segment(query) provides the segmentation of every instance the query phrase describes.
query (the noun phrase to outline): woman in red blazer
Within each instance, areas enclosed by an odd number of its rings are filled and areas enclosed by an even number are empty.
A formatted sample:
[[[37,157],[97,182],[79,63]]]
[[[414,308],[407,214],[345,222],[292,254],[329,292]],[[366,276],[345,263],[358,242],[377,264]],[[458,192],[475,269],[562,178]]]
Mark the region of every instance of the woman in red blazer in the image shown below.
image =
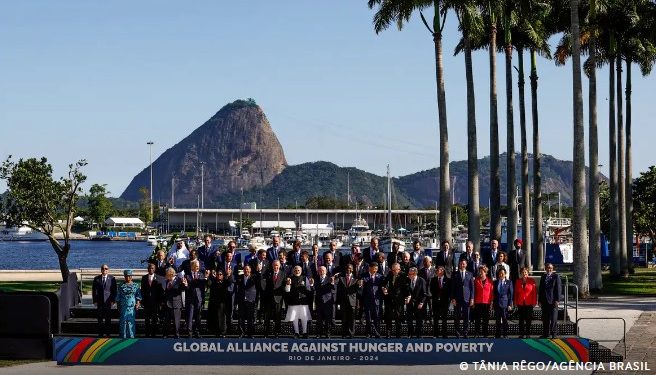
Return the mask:
[[[529,277],[529,273],[528,268],[523,267],[520,272],[521,277],[515,281],[514,292],[514,305],[518,308],[519,324],[519,338],[530,338],[533,308],[537,303],[537,287],[535,281]]]
[[[478,337],[481,333],[481,321],[482,323],[482,337],[487,337],[488,333],[489,319],[490,315],[489,313],[492,305],[493,297],[493,281],[487,277],[488,270],[487,266],[483,265],[477,270],[478,274],[474,282],[474,300],[475,304],[474,309],[475,329],[475,333]]]

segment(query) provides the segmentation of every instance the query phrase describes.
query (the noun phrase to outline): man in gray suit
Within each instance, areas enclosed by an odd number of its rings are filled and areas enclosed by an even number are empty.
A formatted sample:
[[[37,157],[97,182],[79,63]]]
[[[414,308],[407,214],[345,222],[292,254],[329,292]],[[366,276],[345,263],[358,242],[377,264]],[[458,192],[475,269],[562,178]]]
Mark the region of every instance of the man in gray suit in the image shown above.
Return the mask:
[[[337,295],[342,315],[342,338],[353,338],[355,331],[355,316],[358,300],[358,281],[359,275],[354,275],[354,268],[352,264],[347,264],[344,275],[339,277],[337,289]]]
[[[92,284],[92,300],[97,309],[98,331],[98,336],[102,337],[103,335],[110,336],[111,328],[111,306],[116,303],[117,287],[115,278],[111,275],[109,275],[109,269],[108,265],[104,264],[101,267],[101,274],[95,277]]]
[[[181,316],[182,302],[182,292],[186,287],[187,281],[183,278],[176,277],[176,272],[174,268],[170,267],[167,270],[165,279],[162,284],[164,291],[164,301],[163,306],[165,310],[165,316],[163,332],[165,339],[168,335],[169,328],[172,320],[174,323],[174,337],[179,339],[179,329]]]

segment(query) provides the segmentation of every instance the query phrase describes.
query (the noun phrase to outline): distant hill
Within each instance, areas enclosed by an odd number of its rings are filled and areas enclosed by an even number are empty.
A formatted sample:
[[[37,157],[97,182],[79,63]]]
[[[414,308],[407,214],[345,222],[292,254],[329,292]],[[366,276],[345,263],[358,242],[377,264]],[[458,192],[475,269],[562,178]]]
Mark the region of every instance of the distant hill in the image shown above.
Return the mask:
[[[352,207],[358,202],[365,206],[383,207],[387,190],[387,178],[352,167],[341,167],[326,161],[310,162],[288,167],[282,148],[263,111],[253,100],[236,100],[225,106],[201,126],[165,152],[153,162],[153,198],[163,204],[170,204],[171,190],[171,179],[175,178],[175,207],[196,207],[201,190],[200,165],[205,162],[204,173],[205,208],[237,207],[242,200],[242,189],[244,202],[258,202],[264,207],[303,206],[308,199],[321,196],[345,202],[347,198],[347,180],[350,176],[350,193]],[[434,207],[439,197],[439,169],[435,168],[392,179],[392,206],[396,208],[410,207],[415,208]],[[571,204],[572,184],[572,162],[559,160],[549,155],[542,155],[543,193],[560,192],[563,204]],[[455,179],[455,202],[467,204],[467,160],[450,162],[451,177]],[[120,197],[126,201],[138,201],[140,197],[139,188],[150,186],[148,165],[131,182]],[[479,162],[480,206],[488,206],[489,193],[490,157],[483,157]],[[506,200],[506,153],[500,159],[502,205]],[[518,153],[516,167],[517,185],[520,186],[521,157]],[[530,179],[532,185],[532,155],[529,155]]]

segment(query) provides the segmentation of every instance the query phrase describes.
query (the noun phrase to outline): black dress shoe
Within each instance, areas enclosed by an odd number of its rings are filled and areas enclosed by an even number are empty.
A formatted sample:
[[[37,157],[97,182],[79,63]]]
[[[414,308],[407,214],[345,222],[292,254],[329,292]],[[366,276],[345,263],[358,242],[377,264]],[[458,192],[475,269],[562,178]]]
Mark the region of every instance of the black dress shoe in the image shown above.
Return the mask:
[[[298,339],[299,338],[299,334],[298,333],[294,333],[293,337],[294,339]]]
[[[302,337],[304,338],[302,339],[308,339],[309,337],[308,333],[304,333]]]

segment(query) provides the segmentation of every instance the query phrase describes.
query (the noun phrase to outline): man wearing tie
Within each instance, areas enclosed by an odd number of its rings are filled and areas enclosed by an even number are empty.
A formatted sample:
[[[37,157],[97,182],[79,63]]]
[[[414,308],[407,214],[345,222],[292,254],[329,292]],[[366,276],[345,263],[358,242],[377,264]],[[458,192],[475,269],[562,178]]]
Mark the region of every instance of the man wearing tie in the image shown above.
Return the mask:
[[[161,307],[165,308],[165,315],[163,331],[165,339],[167,337],[171,322],[174,324],[174,337],[179,339],[179,330],[182,305],[182,290],[186,287],[187,281],[176,276],[175,268],[171,267],[167,269],[166,278],[162,285],[164,292],[164,301]]]
[[[387,338],[391,337],[392,325],[393,321],[395,325],[395,336],[400,339],[401,331],[401,325],[404,318],[403,310],[405,305],[408,301],[410,294],[407,276],[401,273],[401,266],[396,262],[392,267],[388,276],[382,289],[385,302],[385,318],[387,330]]]
[[[376,254],[382,250],[380,249],[379,248],[379,242],[378,238],[374,237],[370,240],[370,247],[366,249],[363,251],[364,259],[365,263],[369,264],[372,262],[376,261]]]
[[[337,291],[337,295],[342,315],[342,338],[353,338],[355,331],[355,318],[358,296],[358,284],[357,277],[353,274],[354,268],[352,264],[347,264],[344,276],[339,277]]]
[[[499,245],[497,240],[493,238],[490,242],[490,247],[489,251],[485,252],[484,255],[483,260],[486,264],[491,271],[493,267],[496,264],[499,251]]]
[[[245,337],[252,338],[254,331],[255,308],[257,299],[257,285],[259,282],[259,275],[251,273],[251,267],[247,265],[244,268],[243,278],[236,283],[236,290],[235,299],[238,303],[239,315],[239,325],[241,332],[240,337]]]
[[[431,285],[430,284],[431,279],[435,276],[436,272],[436,270],[432,263],[432,258],[429,256],[425,256],[423,259],[422,263],[423,263],[422,267],[418,272],[418,276],[425,280],[427,286]]]
[[[267,272],[270,267],[270,263],[267,258],[267,254],[265,249],[258,250],[256,258],[250,260],[249,265],[251,268],[251,272],[260,276],[267,273]]]
[[[523,247],[523,241],[520,239],[516,239],[513,244],[514,245],[514,249],[510,251],[508,258],[508,262],[510,270],[510,278],[513,283],[520,277],[520,270],[524,267],[528,267],[527,258],[526,260],[525,252],[522,247]]]
[[[494,285],[494,306],[496,321],[496,326],[495,337],[498,338],[502,337],[507,339],[508,331],[508,312],[512,309],[513,299],[513,289],[512,282],[506,279],[505,269],[501,268],[498,271],[497,279]]]
[[[93,303],[96,307],[97,311],[98,331],[98,336],[102,337],[103,335],[110,336],[111,328],[111,306],[116,303],[117,289],[117,285],[114,277],[108,273],[109,269],[108,265],[104,264],[101,267],[101,274],[95,277],[92,284],[92,297]]]
[[[340,266],[346,263],[342,263],[348,260],[347,257],[343,257],[340,251],[337,250],[337,245],[336,241],[332,240],[329,244],[329,248],[328,251],[324,253],[324,261],[327,254],[331,254],[332,255],[332,259],[336,266]]]
[[[466,271],[467,266],[467,262],[464,258],[459,261],[459,268],[452,277],[452,303],[454,306],[454,311],[455,319],[454,323],[457,337],[463,336],[464,338],[468,338],[468,333],[470,318],[470,310],[474,303],[474,279],[472,274]],[[463,320],[463,330],[460,332],[460,321]]]
[[[336,293],[335,276],[328,276],[326,267],[323,266],[319,268],[319,273],[314,284],[317,315],[317,339],[324,335],[330,339],[332,327],[334,322],[334,308],[336,297]]]
[[[375,259],[375,260],[378,264],[378,272],[381,276],[386,277],[389,273],[392,265],[388,265],[385,258],[385,254],[381,251],[376,254]]]
[[[443,338],[447,338],[447,315],[451,298],[451,288],[450,281],[446,276],[444,266],[438,266],[436,272],[436,276],[431,279],[429,288],[429,292],[432,302],[433,326],[433,335],[436,339],[441,332]],[[440,320],[442,324],[440,330]]]
[[[277,339],[281,331],[281,315],[282,305],[285,288],[285,282],[287,275],[281,268],[280,261],[276,260],[272,262],[272,267],[268,275],[262,279],[263,301],[266,309],[265,314],[265,329],[264,336],[269,338],[271,321],[273,320],[274,324],[273,336]]]
[[[362,279],[358,281],[359,291],[361,295],[364,306],[364,310],[366,321],[366,334],[370,337],[380,338],[379,328],[380,320],[380,313],[382,302],[382,288],[384,285],[384,280],[382,276],[377,273],[378,263],[374,261],[369,264],[369,273]]]
[[[328,276],[332,276],[337,273],[339,272],[339,270],[338,266],[334,263],[332,255],[329,251],[324,254],[324,261],[325,259],[324,265],[326,269],[327,273]]]
[[[267,251],[267,259],[271,262],[275,261],[273,260],[278,260],[278,255],[280,250],[282,250],[281,246],[280,245],[280,236],[276,235],[272,237],[272,247],[268,248]]]
[[[140,290],[141,288],[142,299],[141,304],[144,308],[145,328],[146,337],[155,337],[158,331],[159,307],[162,302],[163,290],[159,277],[155,274],[156,264],[152,263],[148,263],[148,272],[146,275],[142,276]]]
[[[293,267],[301,264],[301,242],[300,240],[296,240],[293,245],[292,251],[287,254],[288,264],[289,264]]]
[[[200,262],[201,269],[210,269],[209,264],[208,264],[212,256],[215,252],[212,245],[213,238],[211,234],[206,234],[203,239],[204,244],[197,249],[198,254],[198,258]]]
[[[353,272],[356,278],[359,279],[365,276],[368,272],[368,267],[363,260],[361,254],[355,254],[354,256],[352,266],[353,264]]]
[[[445,274],[447,278],[451,278],[452,273],[455,271],[453,256],[453,254],[450,250],[450,243],[447,241],[443,241],[441,244],[441,251],[437,254],[435,266],[443,266],[445,270]]]
[[[408,337],[415,337],[420,338],[422,335],[423,321],[426,308],[426,287],[425,280],[417,276],[418,270],[413,266],[409,271],[410,294],[406,303],[407,309],[407,315]]]
[[[200,271],[200,264],[199,260],[193,260],[191,263],[191,272],[185,275],[186,282],[184,283],[186,288],[185,298],[186,320],[189,338],[193,337],[200,338],[201,316],[201,312],[204,305],[206,279],[204,273]]]
[[[471,265],[473,261],[473,255],[474,245],[472,241],[468,240],[466,243],[466,252],[461,254],[459,259],[461,260],[463,259],[467,261],[468,266],[471,266]],[[469,267],[468,268],[469,271]]]
[[[546,273],[541,276],[538,291],[538,300],[542,309],[543,331],[541,338],[546,338],[550,335],[554,339],[558,334],[557,320],[558,314],[558,307],[560,298],[561,284],[560,276],[555,272],[553,264],[547,263],[545,266]]]
[[[478,272],[479,267],[483,265],[483,264],[480,259],[480,255],[477,251],[472,253],[471,263],[468,262],[467,269],[468,272],[472,273],[472,275],[478,275],[479,270]]]

